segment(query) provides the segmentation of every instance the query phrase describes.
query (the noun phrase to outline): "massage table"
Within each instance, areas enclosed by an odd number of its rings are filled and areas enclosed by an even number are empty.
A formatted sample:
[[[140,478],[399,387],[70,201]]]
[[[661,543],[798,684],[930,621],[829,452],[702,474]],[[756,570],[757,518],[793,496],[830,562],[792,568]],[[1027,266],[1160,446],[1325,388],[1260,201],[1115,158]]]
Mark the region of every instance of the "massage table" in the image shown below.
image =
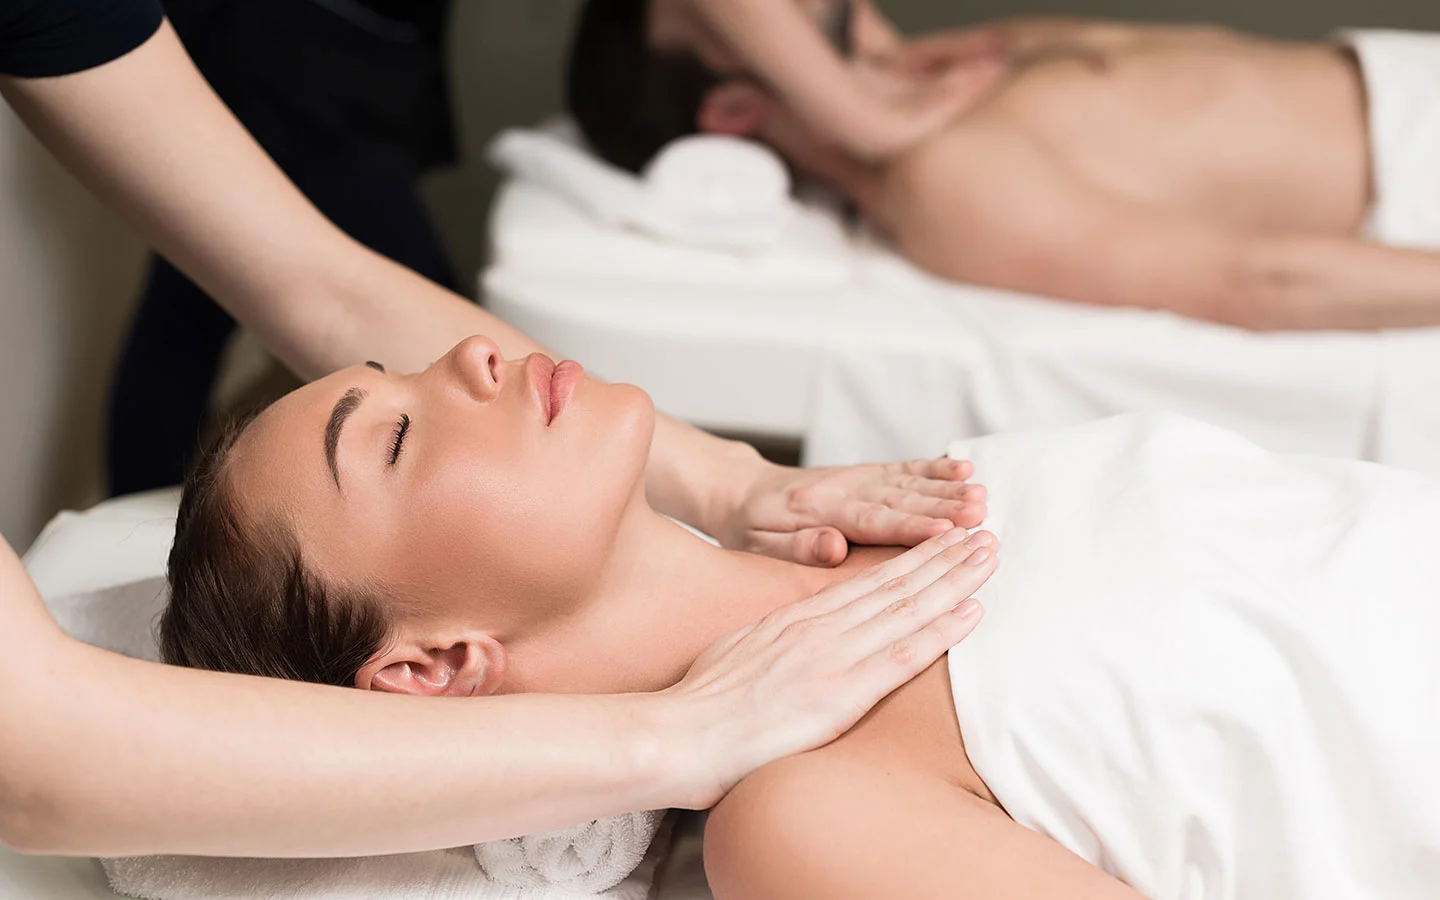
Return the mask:
[[[108,501],[82,512],[62,512],[51,521],[23,558],[26,566],[58,622],[73,635],[107,649],[143,658],[155,658],[151,629],[163,603],[163,576],[178,500],[178,490],[162,490]],[[119,896],[110,889],[99,862],[95,859],[21,855],[0,843],[0,900],[94,900]],[[691,813],[678,821],[672,846],[662,865],[656,900],[711,900],[700,859],[701,816]]]
[[[1253,333],[1157,311],[1101,308],[942,281],[912,267],[823,196],[794,200],[788,221],[771,242],[741,249],[696,245],[602,218],[576,199],[573,172],[562,189],[514,164],[514,152],[496,162],[510,171],[491,210],[488,264],[477,278],[487,308],[560,354],[576,358],[605,379],[635,383],[651,393],[659,410],[713,431],[803,441],[805,463],[827,464],[938,455],[952,439],[1006,430],[1059,427],[1124,412],[1175,411],[1236,431],[1273,450],[1375,460],[1440,472],[1440,334],[1438,329],[1367,332]],[[635,179],[590,157],[606,179]],[[536,132],[574,141],[573,133],[547,126]]]

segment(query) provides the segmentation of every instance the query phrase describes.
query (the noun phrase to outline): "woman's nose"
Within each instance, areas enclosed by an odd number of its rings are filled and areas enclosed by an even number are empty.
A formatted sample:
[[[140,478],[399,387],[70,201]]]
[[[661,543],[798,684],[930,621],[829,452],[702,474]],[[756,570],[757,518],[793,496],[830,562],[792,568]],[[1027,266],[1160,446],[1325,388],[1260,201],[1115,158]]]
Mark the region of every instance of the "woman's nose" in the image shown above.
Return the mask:
[[[494,399],[500,391],[503,370],[501,354],[497,344],[482,336],[472,336],[460,342],[445,358],[446,367],[475,400],[488,401]]]

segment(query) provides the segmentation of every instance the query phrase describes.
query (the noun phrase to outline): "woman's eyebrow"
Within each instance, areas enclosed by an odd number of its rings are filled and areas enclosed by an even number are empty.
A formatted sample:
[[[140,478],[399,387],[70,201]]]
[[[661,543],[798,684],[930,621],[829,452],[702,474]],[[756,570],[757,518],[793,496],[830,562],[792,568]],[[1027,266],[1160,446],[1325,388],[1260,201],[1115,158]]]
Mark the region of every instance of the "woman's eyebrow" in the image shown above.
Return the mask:
[[[341,431],[346,421],[358,408],[366,396],[366,392],[359,388],[351,387],[334,405],[325,430],[324,441],[324,449],[326,461],[336,485],[337,490],[341,489],[336,458]]]
[[[363,364],[385,375],[386,371],[383,365],[374,361],[367,361]]]

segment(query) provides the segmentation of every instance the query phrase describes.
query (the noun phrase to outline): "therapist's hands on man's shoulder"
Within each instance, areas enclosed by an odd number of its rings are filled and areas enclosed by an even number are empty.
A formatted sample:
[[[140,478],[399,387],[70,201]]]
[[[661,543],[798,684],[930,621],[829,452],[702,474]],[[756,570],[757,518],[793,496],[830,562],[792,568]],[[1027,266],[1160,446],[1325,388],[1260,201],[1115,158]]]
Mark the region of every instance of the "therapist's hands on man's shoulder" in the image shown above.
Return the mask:
[[[737,464],[731,475],[717,484],[702,527],[728,548],[753,552],[814,566],[838,566],[848,555],[850,544],[913,546],[955,527],[975,528],[986,516],[986,489],[981,485],[967,483],[973,472],[972,463],[944,458],[842,467],[796,468],[769,463],[756,454],[754,458]]]

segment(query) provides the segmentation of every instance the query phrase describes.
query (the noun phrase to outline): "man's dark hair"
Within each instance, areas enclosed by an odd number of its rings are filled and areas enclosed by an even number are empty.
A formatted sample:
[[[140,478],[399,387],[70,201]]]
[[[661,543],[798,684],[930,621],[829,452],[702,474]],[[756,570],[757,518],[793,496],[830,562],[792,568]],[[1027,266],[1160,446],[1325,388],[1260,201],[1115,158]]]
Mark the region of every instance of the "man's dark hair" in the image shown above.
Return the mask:
[[[186,482],[179,509],[175,539],[168,561],[170,599],[157,628],[162,661],[173,665],[350,687],[361,667],[384,648],[388,627],[379,597],[328,585],[306,565],[293,535],[278,523],[247,523],[225,465],[245,423],[232,426],[200,459]]]
[[[567,107],[594,150],[608,162],[638,172],[669,141],[698,132],[697,116],[706,93],[724,81],[690,51],[652,48],[648,40],[649,0],[587,0],[580,13],[571,45],[566,82]]]

